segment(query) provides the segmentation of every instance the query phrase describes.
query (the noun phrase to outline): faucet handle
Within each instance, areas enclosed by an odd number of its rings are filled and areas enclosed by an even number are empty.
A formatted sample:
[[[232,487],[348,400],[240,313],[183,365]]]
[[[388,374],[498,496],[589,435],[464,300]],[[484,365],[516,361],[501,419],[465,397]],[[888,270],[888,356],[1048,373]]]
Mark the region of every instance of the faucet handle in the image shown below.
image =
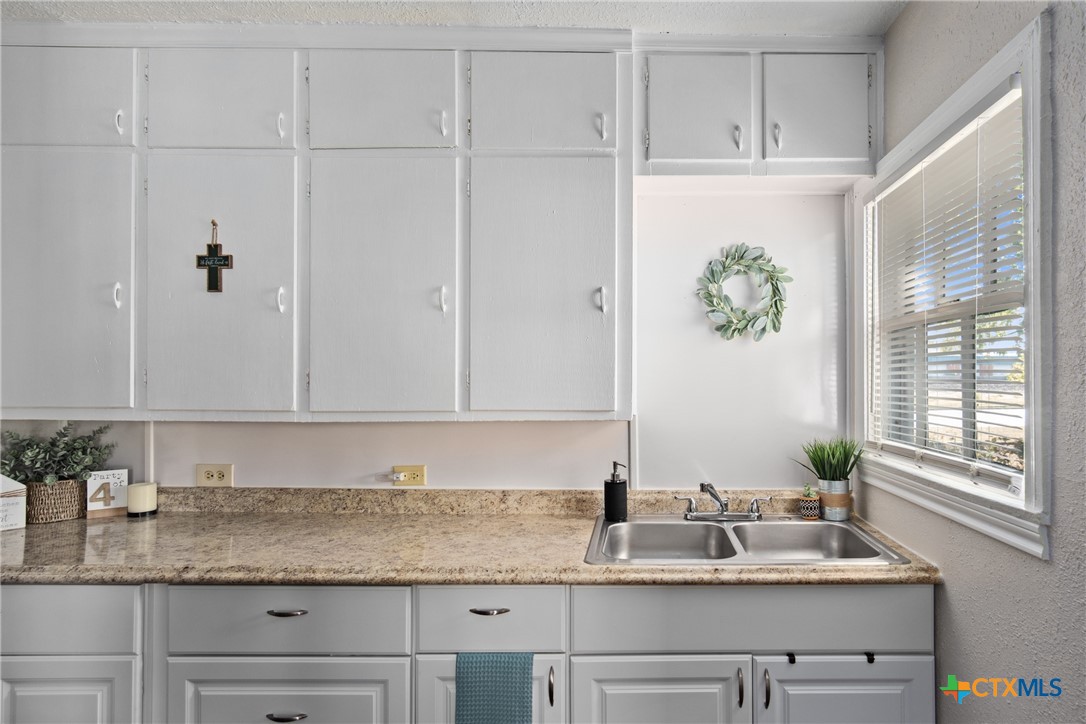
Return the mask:
[[[683,500],[687,501],[687,513],[697,513],[697,501],[692,497],[676,496],[672,496],[677,500]]]
[[[760,516],[761,512],[759,502],[769,502],[773,499],[771,495],[766,497],[756,497],[752,498],[749,508],[749,513]]]

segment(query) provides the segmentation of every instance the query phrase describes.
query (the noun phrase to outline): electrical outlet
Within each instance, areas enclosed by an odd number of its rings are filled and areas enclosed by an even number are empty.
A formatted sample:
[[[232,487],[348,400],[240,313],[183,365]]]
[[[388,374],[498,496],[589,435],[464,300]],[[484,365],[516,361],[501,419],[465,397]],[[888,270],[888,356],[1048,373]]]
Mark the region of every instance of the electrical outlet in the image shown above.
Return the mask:
[[[200,487],[234,487],[234,464],[196,464],[196,485]]]
[[[393,466],[393,477],[394,485],[403,486],[423,486],[427,484],[426,469],[426,465],[409,465],[407,466]]]

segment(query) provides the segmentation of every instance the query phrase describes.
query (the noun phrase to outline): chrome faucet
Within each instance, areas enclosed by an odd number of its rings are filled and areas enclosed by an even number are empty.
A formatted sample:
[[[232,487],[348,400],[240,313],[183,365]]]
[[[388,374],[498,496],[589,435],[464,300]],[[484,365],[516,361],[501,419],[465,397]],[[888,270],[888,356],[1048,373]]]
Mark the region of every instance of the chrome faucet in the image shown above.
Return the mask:
[[[729,498],[722,498],[712,484],[708,482],[704,482],[700,484],[700,491],[709,495],[717,504],[719,513],[725,513],[728,511],[729,503]]]
[[[700,491],[709,495],[718,507],[718,511],[697,511],[697,499],[692,497],[680,496],[673,496],[677,500],[687,501],[687,509],[683,516],[686,521],[710,521],[714,522],[733,521],[755,521],[763,519],[760,507],[760,502],[770,502],[771,497],[752,498],[748,512],[729,512],[729,499],[721,496],[711,483],[703,482],[700,486]]]

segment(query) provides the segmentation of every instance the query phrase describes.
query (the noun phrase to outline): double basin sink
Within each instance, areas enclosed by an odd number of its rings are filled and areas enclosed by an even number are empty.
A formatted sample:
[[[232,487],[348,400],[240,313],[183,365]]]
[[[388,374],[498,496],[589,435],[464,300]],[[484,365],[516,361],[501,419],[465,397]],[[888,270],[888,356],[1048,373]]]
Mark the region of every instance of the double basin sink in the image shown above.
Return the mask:
[[[585,560],[589,564],[612,565],[869,565],[906,564],[910,561],[850,522],[808,521],[792,516],[764,516],[763,520],[714,522],[688,521],[677,515],[632,516],[626,522],[607,522],[602,515],[597,520]]]

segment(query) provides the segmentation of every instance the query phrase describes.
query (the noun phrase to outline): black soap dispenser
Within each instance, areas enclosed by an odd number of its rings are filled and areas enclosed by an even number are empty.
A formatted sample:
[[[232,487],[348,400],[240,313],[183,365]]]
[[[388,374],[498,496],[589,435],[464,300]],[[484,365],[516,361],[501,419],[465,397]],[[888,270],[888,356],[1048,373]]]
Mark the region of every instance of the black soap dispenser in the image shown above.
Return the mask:
[[[613,472],[611,478],[604,481],[604,515],[606,520],[610,522],[623,522],[627,520],[627,504],[628,492],[627,481],[619,477],[618,468],[625,466],[613,460]]]

